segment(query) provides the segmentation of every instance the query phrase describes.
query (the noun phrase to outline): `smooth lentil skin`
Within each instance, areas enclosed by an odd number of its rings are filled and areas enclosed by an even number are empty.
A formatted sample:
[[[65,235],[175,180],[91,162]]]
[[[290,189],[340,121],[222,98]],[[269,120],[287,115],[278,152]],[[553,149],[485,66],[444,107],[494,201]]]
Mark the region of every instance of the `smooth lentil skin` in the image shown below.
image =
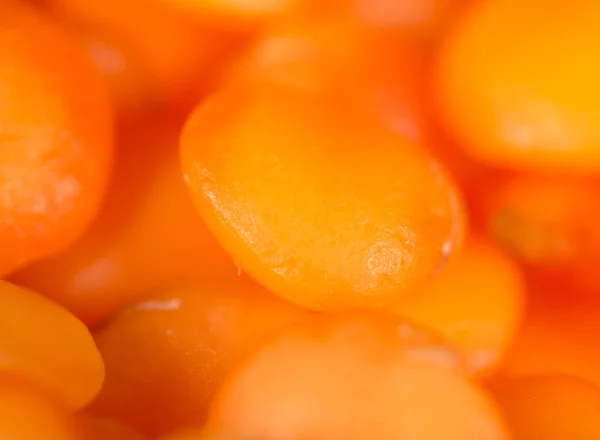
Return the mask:
[[[97,70],[101,73],[109,91],[113,105],[120,120],[134,119],[149,108],[159,108],[167,99],[151,77],[147,73],[148,68],[142,56],[118,37],[112,36],[109,32],[103,33],[92,27],[87,28],[83,26],[72,23],[56,14],[58,20],[65,29],[69,30],[73,37],[82,47]]]
[[[600,436],[600,351],[598,345],[598,188],[596,53],[600,5],[591,0],[481,0],[259,0],[0,0],[0,280],[0,322],[0,440],[597,440]],[[113,166],[113,121],[118,122],[116,162]],[[76,194],[64,194],[64,184],[81,186]],[[474,227],[464,244],[466,216]],[[201,101],[182,132],[183,118]]]
[[[420,143],[443,162],[469,198],[477,202],[477,198],[483,191],[478,190],[496,179],[497,170],[483,166],[464,153],[448,136],[441,132],[434,121],[428,94],[432,49],[422,44],[417,44],[405,35],[389,29],[365,26],[334,14],[342,5],[331,5],[333,10],[323,16],[317,14],[295,15],[279,20],[263,33],[246,56],[232,68],[233,75],[252,76],[261,80],[267,80],[309,91],[335,95],[351,96],[400,135]]]
[[[359,60],[364,54],[365,38],[369,36],[368,32],[344,20],[331,19],[327,17],[317,19],[310,15],[292,15],[273,24],[264,32],[247,53],[232,69],[230,82],[241,76],[243,78],[250,75],[261,80],[267,80],[312,91],[328,92],[351,80],[355,80],[353,69],[364,69]]]
[[[80,440],[145,440],[145,437],[126,425],[112,419],[97,417],[92,416],[86,413],[81,413],[76,415],[74,422],[75,429],[78,435]]]
[[[66,34],[47,19],[22,3],[4,2],[0,7],[0,276],[4,276],[32,262],[55,255],[73,243],[87,228],[99,209],[108,182],[113,152],[113,115],[108,94],[99,76],[75,43],[69,40]]]
[[[89,232],[72,247],[55,258],[33,265],[14,275],[11,280],[41,293],[68,308],[88,325],[97,325],[121,308],[129,305],[151,292],[182,280],[197,278],[236,278],[238,269],[210,234],[198,216],[191,202],[180,173],[177,144],[180,123],[158,114],[124,127],[120,135],[115,174],[104,208]]]
[[[223,64],[232,54],[236,54],[240,43],[240,35],[227,29],[200,22],[193,17],[166,4],[161,0],[108,0],[100,2],[87,0],[44,0],[46,8],[73,32],[80,37],[89,50],[89,54],[113,87],[113,95],[123,110],[134,110],[148,105],[167,104],[182,108],[187,112],[192,107],[212,88]],[[97,51],[98,46],[89,45],[90,40],[112,46],[115,55],[121,54],[122,63],[117,70],[124,69],[123,76],[129,88],[124,88],[114,81],[114,63],[107,66]],[[147,92],[128,96],[123,94],[145,83]]]
[[[3,360],[0,366],[0,372],[18,373],[41,385],[71,407],[82,407],[95,397],[101,386],[104,378],[104,367],[100,355],[86,326],[64,309],[38,294],[0,280],[0,355]]]
[[[301,305],[318,310],[332,310],[353,307],[382,307],[400,298],[442,266],[449,255],[461,246],[463,224],[462,207],[454,188],[439,164],[424,151],[348,102],[319,99],[320,95],[268,82],[240,82],[212,97],[197,109],[184,130],[181,149],[183,173],[197,208],[211,230],[224,247],[248,274],[274,292]]]
[[[400,2],[392,0],[331,0],[325,3],[314,0],[305,0],[300,2],[294,13],[288,15],[297,16],[303,15],[317,21],[325,17],[329,19],[343,20],[356,26],[374,30],[390,31],[390,35],[400,36],[411,43],[429,45],[437,40],[452,21],[476,0],[407,0]]]
[[[305,0],[254,0],[250,1],[244,0],[161,0],[168,6],[179,9],[191,16],[195,16],[204,21],[210,21],[219,23],[230,27],[246,29],[250,29],[254,28],[261,29],[267,24],[298,7]]]
[[[182,430],[177,430],[159,438],[161,440],[213,440],[209,436],[203,434],[202,430],[196,429],[184,429]]]
[[[487,232],[494,240],[537,277],[552,280],[568,289],[573,296],[597,297],[600,285],[595,269],[600,263],[600,227],[597,220],[600,209],[597,203],[600,181],[595,178],[519,174],[505,179],[491,188],[482,204],[483,224]]]
[[[295,16],[280,20],[264,32],[249,52],[232,70],[242,76],[250,75],[261,80],[267,80],[307,90],[334,95],[350,96],[383,120],[398,133],[415,141],[424,141],[430,133],[423,99],[424,73],[426,50],[394,32],[361,26],[352,21],[328,16],[316,18],[311,14]]]
[[[341,438],[352,440],[382,439],[431,440],[504,439],[508,437],[491,401],[462,374],[454,356],[434,336],[401,320],[379,316],[338,315],[323,317],[292,328],[282,333],[253,354],[230,376],[219,392],[213,405],[206,431],[217,438],[260,438],[264,440],[280,440],[296,438],[324,439]]]
[[[397,32],[401,32],[406,37],[422,40],[429,40],[439,36],[448,23],[473,2],[473,0],[408,0],[400,2],[393,0],[340,0],[346,4],[352,15],[356,20],[369,26],[392,29]]]
[[[600,350],[594,342],[600,328],[597,318],[597,303],[575,299],[559,287],[557,292],[552,292],[548,286],[537,286],[528,293],[528,306],[523,325],[506,357],[499,374],[502,377],[556,373],[567,374],[583,378],[600,387]]]
[[[196,430],[184,429],[168,434],[165,436],[161,436],[159,440],[253,440],[244,436],[232,437],[226,437],[226,438],[213,435],[202,430]]]
[[[231,368],[271,334],[310,317],[308,312],[280,299],[247,280],[232,284],[199,282],[166,290],[117,315],[107,326],[95,334],[96,341],[106,364],[106,378],[102,392],[91,407],[92,413],[118,419],[153,437],[186,426],[201,427],[215,392]]]
[[[73,424],[71,414],[67,409],[44,392],[20,376],[2,375],[0,379],[0,438],[14,440],[86,440],[79,438]]]
[[[491,389],[512,431],[514,440],[527,440],[536,439],[553,440],[576,439],[592,439],[600,437],[600,388],[578,377],[558,374],[544,374],[510,378],[502,380],[494,384]]]
[[[469,371],[479,376],[488,376],[500,366],[504,356],[515,337],[523,318],[526,288],[524,278],[518,266],[501,251],[479,236],[472,236],[467,242],[463,251],[453,259],[443,271],[435,276],[417,292],[391,309],[398,314],[437,331],[448,338],[464,355]]]
[[[594,0],[577,0],[573,2],[530,0],[491,0],[479,2],[459,19],[452,31],[443,39],[432,88],[440,119],[447,129],[473,157],[488,163],[521,170],[539,170],[569,172],[596,172],[600,167],[600,89],[596,86],[600,65],[595,54],[600,38],[597,25],[600,18],[600,7]]]

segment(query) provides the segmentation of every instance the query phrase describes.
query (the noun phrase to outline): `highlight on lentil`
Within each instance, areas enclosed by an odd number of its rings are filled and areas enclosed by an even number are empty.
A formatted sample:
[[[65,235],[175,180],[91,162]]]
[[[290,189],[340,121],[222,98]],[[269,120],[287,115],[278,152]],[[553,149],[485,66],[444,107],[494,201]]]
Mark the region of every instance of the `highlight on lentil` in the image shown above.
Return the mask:
[[[33,0],[0,0],[0,440],[600,440],[600,349],[594,338],[600,333],[600,153],[600,3],[593,0]]]

